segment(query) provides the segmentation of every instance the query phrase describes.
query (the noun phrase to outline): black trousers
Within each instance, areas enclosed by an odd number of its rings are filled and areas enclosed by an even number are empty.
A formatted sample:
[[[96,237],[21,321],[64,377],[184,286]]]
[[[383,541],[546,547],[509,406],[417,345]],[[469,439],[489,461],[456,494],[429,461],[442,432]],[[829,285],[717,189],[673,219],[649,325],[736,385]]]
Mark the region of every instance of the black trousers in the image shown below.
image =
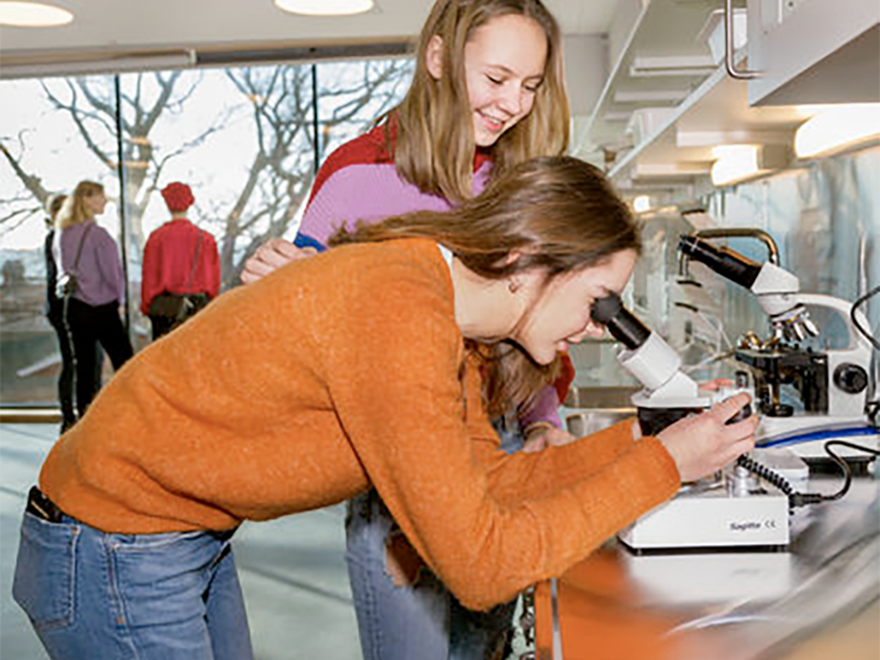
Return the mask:
[[[73,339],[73,346],[76,363],[76,394],[78,413],[81,418],[96,394],[95,372],[98,357],[97,344],[101,346],[110,359],[115,371],[119,370],[127,360],[133,356],[133,350],[117,310],[118,305],[115,301],[104,305],[92,306],[72,297],[68,302],[67,319]]]
[[[74,365],[73,350],[67,330],[64,324],[63,311],[59,311],[54,313],[50,312],[48,319],[56,334],[62,360],[58,383],[58,396],[63,418],[63,427],[67,428],[75,422],[77,417],[74,405]]]
[[[63,429],[69,428],[78,418],[74,397],[75,377],[75,366],[72,336],[65,324],[64,318],[63,303],[53,304],[47,317],[56,334],[62,361],[57,385],[59,401],[63,418],[62,425]],[[98,391],[102,385],[103,352],[96,341],[95,351],[94,392]]]

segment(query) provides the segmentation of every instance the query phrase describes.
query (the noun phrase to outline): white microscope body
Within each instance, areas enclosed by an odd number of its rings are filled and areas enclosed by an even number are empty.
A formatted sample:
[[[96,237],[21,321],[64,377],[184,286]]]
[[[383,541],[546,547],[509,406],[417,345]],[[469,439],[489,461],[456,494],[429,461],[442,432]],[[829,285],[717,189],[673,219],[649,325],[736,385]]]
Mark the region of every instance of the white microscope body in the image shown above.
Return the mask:
[[[789,544],[789,497],[774,489],[765,489],[742,467],[731,467],[715,478],[684,485],[674,498],[650,511],[617,535],[626,546],[637,552],[694,549],[719,549],[731,547],[776,548]],[[594,302],[593,319],[607,326],[613,336],[625,345],[617,358],[646,388],[633,396],[643,434],[653,435],[680,418],[703,411],[739,392],[746,391],[754,396],[741,374],[735,385],[714,390],[700,390],[696,382],[680,370],[681,360],[675,351],[657,334],[649,330],[624,307],[616,295]],[[806,479],[807,467],[785,451],[776,451],[787,470],[789,478]]]
[[[876,429],[870,425],[866,411],[872,391],[871,382],[872,345],[858,329],[870,327],[865,315],[846,301],[827,295],[801,293],[799,280],[795,275],[770,261],[760,265],[727,248],[718,248],[706,241],[703,236],[717,237],[734,235],[753,236],[769,242],[771,259],[775,259],[776,249],[769,236],[755,230],[709,230],[682,237],[679,247],[685,258],[699,261],[720,275],[752,292],[770,321],[771,335],[763,340],[749,332],[733,355],[739,362],[749,367],[753,375],[762,421],[757,433],[759,446],[768,447],[786,446],[809,462],[827,461],[823,443],[831,438],[855,437],[877,449],[880,439]],[[810,318],[807,307],[831,309],[842,318],[847,332],[847,346],[843,348],[818,350],[799,346],[806,338],[818,336],[819,331]],[[781,388],[792,384],[797,391],[802,410],[797,410],[783,399]],[[851,458],[866,458],[856,452],[844,448],[841,453]]]

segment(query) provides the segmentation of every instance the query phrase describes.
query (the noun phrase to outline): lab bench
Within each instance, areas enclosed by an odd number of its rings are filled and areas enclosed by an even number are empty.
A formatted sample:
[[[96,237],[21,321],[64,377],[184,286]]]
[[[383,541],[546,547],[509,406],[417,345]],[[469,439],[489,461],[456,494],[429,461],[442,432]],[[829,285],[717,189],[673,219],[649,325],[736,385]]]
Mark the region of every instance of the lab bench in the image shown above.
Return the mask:
[[[796,510],[791,522],[791,544],[783,550],[761,552],[736,550],[635,554],[614,538],[559,578],[541,583],[534,588],[536,660],[767,660],[775,658],[790,660],[877,660],[880,652],[880,480],[865,476],[855,479],[848,494],[842,499]],[[824,475],[811,478],[809,491],[836,492],[842,479]]]

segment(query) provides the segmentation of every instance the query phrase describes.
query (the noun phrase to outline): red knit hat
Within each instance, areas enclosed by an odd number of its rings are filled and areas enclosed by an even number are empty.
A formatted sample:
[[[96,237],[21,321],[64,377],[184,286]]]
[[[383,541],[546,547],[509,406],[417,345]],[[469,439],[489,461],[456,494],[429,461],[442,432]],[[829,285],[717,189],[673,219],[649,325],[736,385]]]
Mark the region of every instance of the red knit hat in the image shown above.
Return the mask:
[[[194,202],[194,198],[191,190],[189,186],[180,182],[172,182],[162,189],[161,193],[170,212],[175,212],[186,211]]]

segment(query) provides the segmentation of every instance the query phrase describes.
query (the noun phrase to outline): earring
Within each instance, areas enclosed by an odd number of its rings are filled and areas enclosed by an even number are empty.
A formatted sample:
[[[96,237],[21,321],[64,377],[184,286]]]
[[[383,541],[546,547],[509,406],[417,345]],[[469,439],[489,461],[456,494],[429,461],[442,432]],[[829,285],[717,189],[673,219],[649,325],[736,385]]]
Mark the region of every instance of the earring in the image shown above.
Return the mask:
[[[508,282],[508,289],[511,294],[515,294],[519,290],[520,286],[519,282],[512,277]]]

